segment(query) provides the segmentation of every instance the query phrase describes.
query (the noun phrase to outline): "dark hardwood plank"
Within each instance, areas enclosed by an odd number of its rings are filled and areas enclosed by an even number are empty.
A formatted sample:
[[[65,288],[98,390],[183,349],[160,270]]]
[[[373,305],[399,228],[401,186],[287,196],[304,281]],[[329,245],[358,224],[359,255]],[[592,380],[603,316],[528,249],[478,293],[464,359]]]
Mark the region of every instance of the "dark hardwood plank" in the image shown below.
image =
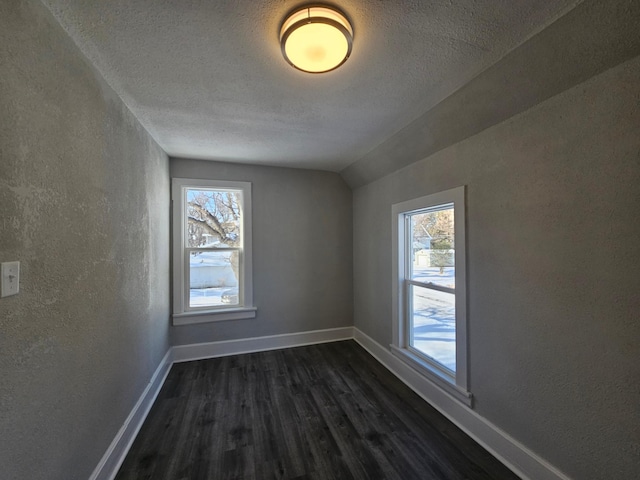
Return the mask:
[[[333,343],[190,362],[174,365],[147,419],[117,475],[116,480],[221,480],[225,479],[262,480],[280,479],[311,480],[349,479],[430,480],[510,480],[518,478],[470,438],[426,403],[352,340]]]

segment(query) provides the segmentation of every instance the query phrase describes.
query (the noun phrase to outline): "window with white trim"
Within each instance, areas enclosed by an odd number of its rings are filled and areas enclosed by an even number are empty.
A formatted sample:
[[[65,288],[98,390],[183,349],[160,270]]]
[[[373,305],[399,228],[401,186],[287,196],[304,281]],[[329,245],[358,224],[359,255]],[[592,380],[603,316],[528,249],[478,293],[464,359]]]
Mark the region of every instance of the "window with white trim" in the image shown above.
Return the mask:
[[[236,182],[173,178],[172,183],[173,223],[173,319],[174,325],[256,317],[252,294],[251,219],[251,184],[247,182]]]
[[[396,204],[392,208],[393,221],[394,313],[394,335],[392,349],[394,354],[424,375],[429,380],[466,404],[471,405],[472,396],[468,391],[467,368],[467,347],[465,219],[465,190],[463,186],[449,190]]]

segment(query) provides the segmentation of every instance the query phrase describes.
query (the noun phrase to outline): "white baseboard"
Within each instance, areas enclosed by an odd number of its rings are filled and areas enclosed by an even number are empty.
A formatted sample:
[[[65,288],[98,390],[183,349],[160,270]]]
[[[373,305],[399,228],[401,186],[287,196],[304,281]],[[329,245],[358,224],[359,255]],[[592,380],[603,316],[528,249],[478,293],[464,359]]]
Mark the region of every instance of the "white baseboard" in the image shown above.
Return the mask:
[[[337,341],[342,340],[353,339],[353,327],[331,329],[226,341],[187,345],[171,347],[166,354],[153,375],[149,383],[88,480],[113,480],[117,473],[151,408],[173,364],[193,360],[293,347]]]
[[[235,340],[214,342],[177,346],[172,347],[173,355],[172,359],[174,363],[239,354],[250,353],[285,348],[345,340],[354,338],[353,327],[338,328],[269,336],[258,337]]]
[[[169,349],[154,373],[150,381],[102,458],[88,480],[113,480],[117,473],[152,406],[167,376],[171,366],[171,349]]]
[[[384,347],[358,329],[354,327],[354,339],[384,366],[426,401],[472,438],[524,480],[571,480],[567,476],[503,431],[475,412],[432,384],[416,371],[393,355],[389,349]]]
[[[331,329],[235,340],[176,346],[170,348],[158,367],[148,385],[91,476],[89,480],[113,480],[132,444],[159,392],[173,363],[210,358],[345,340],[354,339],[384,366],[426,401],[476,441],[524,480],[567,480],[571,479],[484,418],[429,382],[424,377],[393,355],[390,351],[353,326]]]

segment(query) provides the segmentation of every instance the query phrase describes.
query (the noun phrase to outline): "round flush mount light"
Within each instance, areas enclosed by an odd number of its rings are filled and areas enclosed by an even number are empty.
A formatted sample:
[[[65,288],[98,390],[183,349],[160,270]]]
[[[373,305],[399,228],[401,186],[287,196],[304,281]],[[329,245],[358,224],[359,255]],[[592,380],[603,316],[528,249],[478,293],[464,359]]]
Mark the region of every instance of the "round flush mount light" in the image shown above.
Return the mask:
[[[343,14],[336,9],[324,6],[308,6],[294,10],[284,21],[280,33],[280,40],[281,48],[284,58],[294,67],[302,71],[312,73],[321,73],[331,71],[344,63],[351,53],[353,36],[353,30],[349,22]]]

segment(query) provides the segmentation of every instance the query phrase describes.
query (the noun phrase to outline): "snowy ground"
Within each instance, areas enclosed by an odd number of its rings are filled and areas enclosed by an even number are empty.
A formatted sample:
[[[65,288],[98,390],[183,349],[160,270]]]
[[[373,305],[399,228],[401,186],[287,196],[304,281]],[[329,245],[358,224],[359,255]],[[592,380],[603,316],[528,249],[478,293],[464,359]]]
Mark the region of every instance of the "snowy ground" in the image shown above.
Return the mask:
[[[414,347],[455,372],[455,294],[413,286],[413,308],[414,312],[411,331],[411,343]],[[439,275],[439,267],[415,267],[413,279],[426,283],[430,282],[439,285],[453,287],[455,283],[453,268],[445,268],[443,275]]]
[[[190,257],[190,284],[194,286],[190,291],[190,298],[189,303],[190,307],[234,306],[238,304],[238,293],[237,280],[233,271],[232,260],[232,252],[226,251],[201,251],[192,253]],[[220,285],[213,287],[208,285]]]
[[[232,306],[238,304],[238,291],[237,287],[233,288],[227,287],[214,287],[216,288],[190,289],[190,299],[189,303],[190,307],[221,306],[225,305]]]
[[[455,288],[455,267],[445,267],[442,275],[438,272],[440,271],[439,267],[424,267],[414,266],[412,279],[425,283],[429,283],[430,282],[442,286]]]

